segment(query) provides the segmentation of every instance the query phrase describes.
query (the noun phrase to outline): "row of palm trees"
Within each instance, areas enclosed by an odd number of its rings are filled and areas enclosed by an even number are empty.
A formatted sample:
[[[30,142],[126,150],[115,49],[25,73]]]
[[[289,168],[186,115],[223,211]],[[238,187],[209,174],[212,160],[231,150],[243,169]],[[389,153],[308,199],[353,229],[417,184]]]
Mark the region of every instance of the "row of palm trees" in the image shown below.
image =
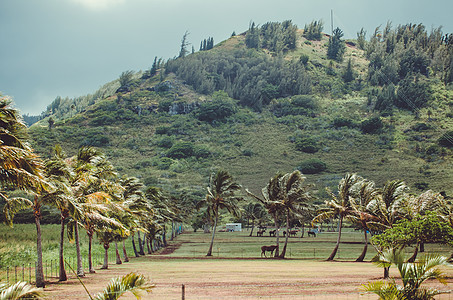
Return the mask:
[[[261,195],[256,195],[246,189],[247,194],[256,201],[247,204],[244,208],[245,216],[253,220],[266,218],[264,209],[273,220],[276,228],[276,244],[280,246],[280,227],[282,223],[286,223],[286,232],[289,232],[290,225],[294,219],[299,220],[303,225],[307,220],[313,225],[327,221],[338,219],[338,235],[336,244],[327,260],[334,260],[340,245],[342,230],[345,219],[362,231],[364,235],[364,249],[356,261],[361,263],[366,255],[369,242],[368,232],[382,232],[393,227],[403,220],[413,220],[417,218],[422,218],[429,212],[437,212],[440,221],[445,221],[453,227],[453,210],[440,193],[436,193],[430,190],[418,195],[409,194],[409,188],[403,181],[397,180],[389,181],[381,188],[377,188],[374,182],[355,174],[347,174],[339,181],[337,193],[327,190],[331,199],[319,207],[313,204],[315,198],[311,192],[313,185],[304,183],[306,179],[301,172],[296,170],[290,173],[277,173],[261,191]],[[235,193],[241,188],[226,171],[220,171],[211,177],[206,199],[198,203],[198,207],[207,206],[208,217],[214,222],[211,241],[207,256],[211,256],[214,238],[220,209],[225,208],[235,216],[239,215],[239,202],[242,198]],[[275,252],[275,257],[285,258],[289,234],[287,233],[281,253],[278,246]],[[414,255],[410,260],[414,260],[419,248],[423,249],[423,241],[419,239],[416,245]],[[375,245],[379,253],[383,251],[379,245]]]
[[[2,186],[0,197],[4,203],[3,213],[6,223],[12,225],[14,215],[22,209],[32,208],[37,232],[37,256],[36,287],[45,287],[42,258],[41,220],[41,210],[44,205],[50,205],[59,209],[61,222],[59,260],[60,267],[59,281],[67,280],[63,253],[66,227],[69,238],[75,243],[77,255],[77,276],[84,276],[79,240],[80,236],[79,229],[83,228],[88,237],[88,272],[95,273],[91,256],[94,233],[104,246],[105,252],[103,268],[108,268],[108,250],[112,242],[116,245],[117,263],[121,262],[118,249],[118,242],[123,242],[124,260],[128,260],[124,242],[131,235],[136,257],[144,252],[144,245],[148,245],[148,253],[154,248],[153,244],[160,243],[161,236],[165,236],[165,222],[182,222],[177,213],[177,208],[172,206],[167,196],[158,188],[150,188],[143,192],[143,186],[136,177],[119,177],[103,153],[91,147],[81,147],[75,156],[68,157],[59,145],[55,146],[52,157],[44,162],[39,158],[27,142],[26,128],[17,110],[11,107],[11,101],[3,96],[0,100],[0,182]],[[32,195],[33,200],[23,197],[9,198],[5,190],[13,188],[20,189]],[[133,237],[137,232],[138,238],[138,252]],[[145,234],[142,241],[141,232]]]

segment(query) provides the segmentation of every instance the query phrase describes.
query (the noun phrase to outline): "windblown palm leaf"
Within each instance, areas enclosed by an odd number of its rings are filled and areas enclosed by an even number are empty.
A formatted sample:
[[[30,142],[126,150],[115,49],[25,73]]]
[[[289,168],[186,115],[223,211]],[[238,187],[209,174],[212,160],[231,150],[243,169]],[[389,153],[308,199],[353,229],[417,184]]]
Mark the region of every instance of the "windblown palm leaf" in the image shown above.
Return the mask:
[[[154,286],[147,283],[146,279],[143,275],[134,273],[130,273],[124,276],[112,279],[106,288],[100,293],[95,296],[94,300],[115,300],[119,298],[124,294],[130,291],[137,299],[141,299],[145,294],[149,293]]]
[[[24,299],[22,300],[31,299],[44,299],[43,289],[37,288],[25,282],[18,282],[10,286],[5,285],[7,284],[0,284],[0,300],[9,300]]]

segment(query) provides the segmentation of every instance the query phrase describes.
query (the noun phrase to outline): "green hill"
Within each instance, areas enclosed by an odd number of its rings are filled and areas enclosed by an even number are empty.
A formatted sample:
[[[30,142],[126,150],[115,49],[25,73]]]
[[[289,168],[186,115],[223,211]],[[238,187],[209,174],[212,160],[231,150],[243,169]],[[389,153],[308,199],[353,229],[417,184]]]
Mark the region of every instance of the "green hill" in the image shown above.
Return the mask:
[[[214,169],[225,168],[245,187],[257,193],[277,171],[288,172],[298,168],[307,176],[308,182],[315,183],[321,199],[327,196],[324,187],[335,188],[340,178],[347,172],[357,173],[381,185],[391,179],[404,179],[415,193],[430,189],[452,195],[453,168],[452,163],[453,98],[452,77],[453,39],[435,31],[427,33],[425,29],[409,24],[377,31],[369,40],[345,41],[339,36],[316,35],[316,24],[307,24],[305,30],[299,30],[291,21],[267,23],[259,27],[252,26],[246,33],[234,36],[210,49],[164,61],[156,59],[151,69],[141,73],[124,72],[118,81],[107,84],[93,96],[76,99],[56,99],[44,114],[45,118],[30,128],[33,146],[44,157],[48,156],[54,144],[60,143],[69,154],[74,154],[82,144],[101,148],[121,173],[141,178],[146,185],[161,186],[171,191],[202,195],[209,176]],[[344,46],[343,56],[332,56],[332,45],[336,39]]]

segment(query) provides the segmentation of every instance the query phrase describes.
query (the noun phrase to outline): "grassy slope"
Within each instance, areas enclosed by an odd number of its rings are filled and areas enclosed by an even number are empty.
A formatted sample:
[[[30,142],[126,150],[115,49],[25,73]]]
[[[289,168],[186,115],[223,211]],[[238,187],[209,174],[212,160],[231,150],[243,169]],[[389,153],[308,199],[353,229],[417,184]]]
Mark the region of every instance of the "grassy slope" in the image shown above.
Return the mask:
[[[165,114],[154,114],[144,117],[135,123],[116,121],[104,126],[94,126],[92,121],[99,113],[98,104],[116,100],[116,96],[103,100],[71,120],[57,122],[57,127],[50,133],[45,127],[45,121],[32,127],[31,131],[35,146],[43,156],[47,156],[52,145],[57,142],[62,143],[68,154],[72,155],[91,129],[95,134],[104,135],[109,138],[109,145],[103,148],[121,173],[140,177],[150,184],[156,184],[172,189],[192,189],[201,190],[211,171],[217,168],[224,168],[233,174],[243,186],[258,192],[277,171],[290,172],[304,159],[319,158],[327,164],[328,170],[320,174],[307,176],[309,182],[315,182],[322,198],[325,186],[335,187],[346,172],[355,172],[381,185],[392,179],[403,179],[412,187],[417,183],[427,183],[429,188],[439,191],[445,191],[451,196],[453,188],[450,184],[453,178],[451,163],[451,151],[446,151],[443,156],[437,155],[422,160],[414,150],[416,143],[412,140],[415,135],[428,136],[421,142],[417,142],[422,148],[432,145],[445,130],[453,127],[452,119],[444,117],[448,107],[446,103],[451,102],[452,93],[437,85],[435,93],[433,120],[428,122],[427,109],[421,110],[420,119],[406,111],[397,111],[394,116],[385,118],[384,122],[395,129],[381,135],[363,135],[356,129],[335,129],[330,125],[335,116],[345,116],[359,122],[371,115],[367,108],[366,98],[358,92],[332,99],[329,91],[319,91],[319,82],[329,80],[334,82],[340,79],[325,74],[325,67],[329,62],[326,57],[326,38],[318,42],[304,43],[304,38],[300,37],[298,49],[287,54],[287,59],[294,59],[303,54],[310,56],[308,68],[312,76],[314,89],[320,104],[320,113],[316,118],[300,117],[283,125],[267,111],[259,114],[244,108],[226,123],[214,126],[198,121],[189,115],[170,116]],[[155,134],[155,129],[161,125],[176,127],[182,130],[182,134],[171,136],[176,140],[187,140],[210,149],[213,155],[206,159],[187,159],[175,160],[168,170],[160,170],[154,166],[166,150],[155,143],[163,136]],[[139,97],[134,104],[147,105],[156,104],[165,99],[171,99],[177,93],[177,100],[189,102],[207,99],[170,76],[169,80],[178,84],[170,94],[150,92],[143,97]],[[302,134],[315,137],[320,143],[322,150],[312,155],[297,151],[289,139],[303,123]],[[362,78],[366,76],[367,62],[361,50],[348,46],[343,65],[334,62],[334,69],[339,74],[349,58],[353,58],[354,69]],[[243,37],[237,36],[219,44],[212,51],[221,52],[243,47]],[[404,132],[420,121],[431,125],[432,129],[422,133]],[[157,79],[151,79],[141,83],[140,90],[158,83]],[[251,156],[242,155],[244,150],[251,151]]]

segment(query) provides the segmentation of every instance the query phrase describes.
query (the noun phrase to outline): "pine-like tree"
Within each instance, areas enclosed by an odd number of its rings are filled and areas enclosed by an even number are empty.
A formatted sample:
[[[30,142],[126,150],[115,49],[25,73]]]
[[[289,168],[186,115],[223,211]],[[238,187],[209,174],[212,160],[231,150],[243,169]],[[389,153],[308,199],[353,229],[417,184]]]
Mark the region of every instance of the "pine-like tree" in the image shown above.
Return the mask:
[[[341,39],[343,36],[343,32],[340,28],[336,27],[338,28],[334,29],[332,37],[331,36],[328,43],[327,58],[335,60],[339,62],[343,61],[343,57],[345,50],[345,42]]]

